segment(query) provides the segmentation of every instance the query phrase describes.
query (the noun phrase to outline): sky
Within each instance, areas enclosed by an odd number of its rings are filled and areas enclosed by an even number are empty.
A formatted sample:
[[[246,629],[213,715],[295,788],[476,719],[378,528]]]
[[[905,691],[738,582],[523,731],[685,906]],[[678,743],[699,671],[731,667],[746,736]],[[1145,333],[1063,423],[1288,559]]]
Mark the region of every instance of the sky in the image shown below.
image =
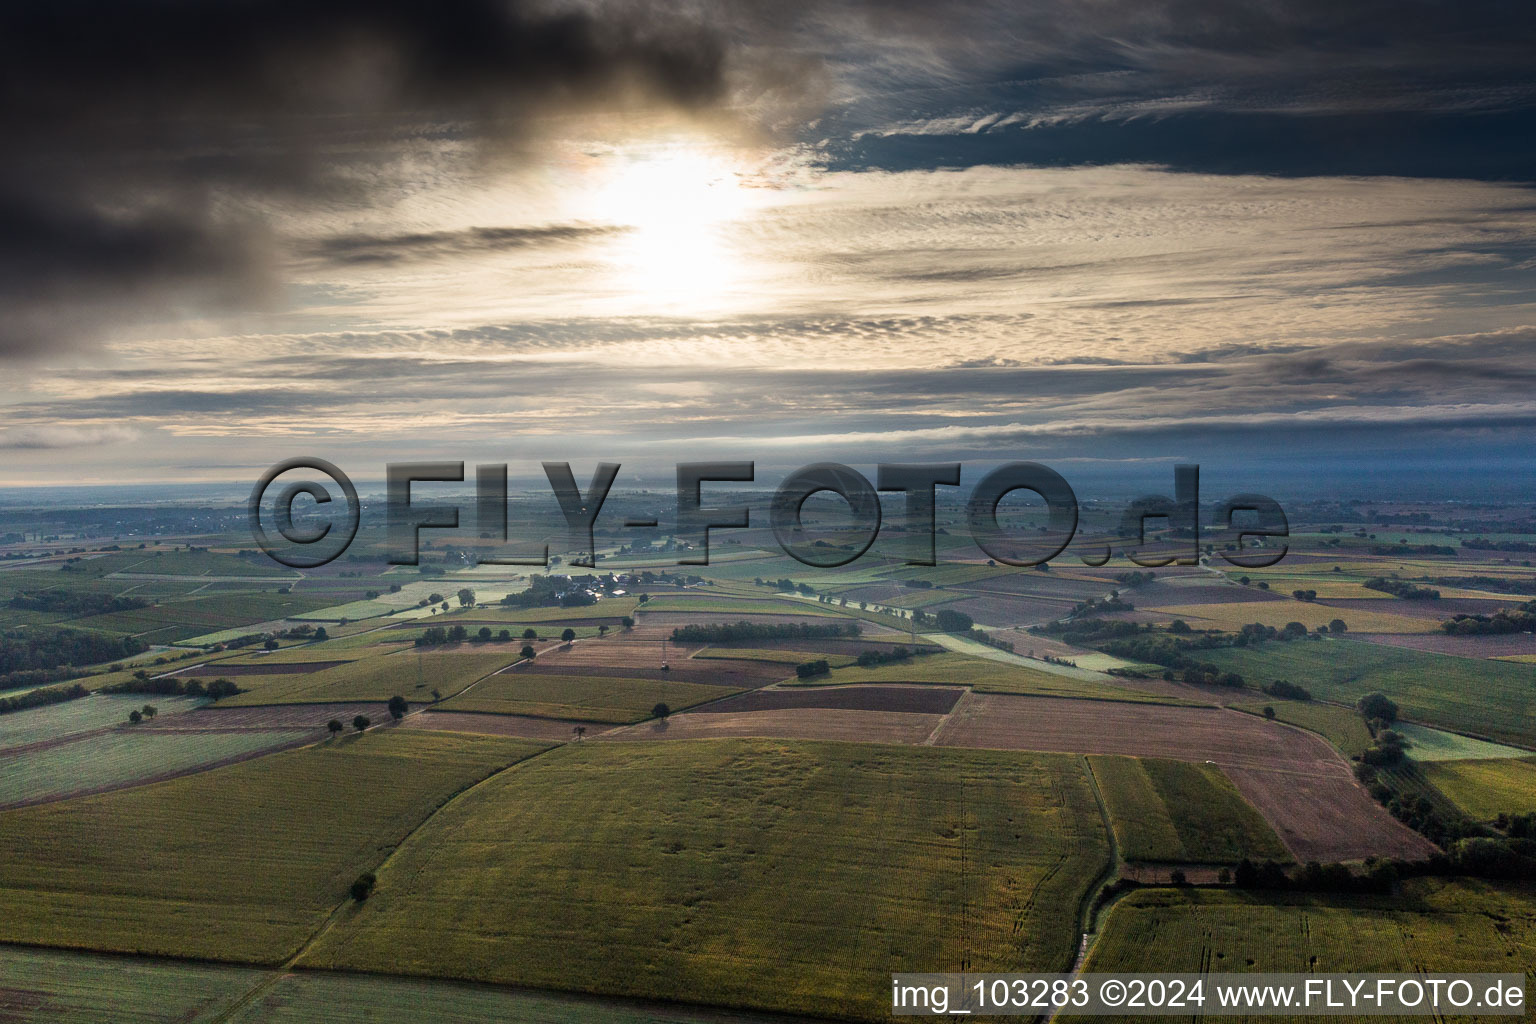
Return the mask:
[[[1236,491],[1280,477],[1317,490],[1443,485],[1446,498],[1534,492],[1536,231],[1536,7],[1498,2],[1264,0],[694,3],[354,0],[119,0],[0,8],[0,468],[0,486],[254,480],[272,462],[310,453],[374,480],[388,461],[507,461],[518,478],[547,460],[624,462],[623,482],[665,480],[676,461],[754,459],[767,475],[811,461],[1040,460],[1069,473],[1160,472],[1177,461],[1217,467]]]

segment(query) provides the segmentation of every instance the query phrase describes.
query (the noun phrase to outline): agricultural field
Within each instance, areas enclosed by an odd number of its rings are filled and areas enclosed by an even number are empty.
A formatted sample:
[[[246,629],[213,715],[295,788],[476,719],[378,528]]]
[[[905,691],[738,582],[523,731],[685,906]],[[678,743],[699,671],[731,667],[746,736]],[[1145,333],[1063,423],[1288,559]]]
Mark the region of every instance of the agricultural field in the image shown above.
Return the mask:
[[[91,696],[56,704],[0,715],[0,754],[15,752],[20,748],[48,744],[71,737],[119,726],[127,722],[130,712],[152,702],[160,714],[172,715],[201,706],[205,701],[190,698],[137,695],[95,694]]]
[[[1216,766],[1156,759],[1092,756],[1088,759],[1098,787],[1107,805],[1120,856],[1126,860],[1181,863],[1235,863],[1244,858],[1288,861],[1288,852],[1261,815],[1248,803]]]
[[[608,999],[427,980],[319,972],[273,972],[252,968],[0,945],[0,1001],[8,1024],[100,1024],[104,1021],[156,1024],[333,1024],[417,1024],[428,1019],[456,1024],[707,1024],[781,1024],[784,1019],[731,1011],[662,1007]]]
[[[1296,620],[1311,629],[1328,624],[1335,618],[1344,620],[1351,631],[1373,633],[1421,633],[1437,631],[1440,620],[1391,612],[1332,605],[1320,600],[1316,602],[1263,600],[1250,602],[1160,606],[1153,608],[1137,604],[1138,610],[1153,611],[1164,621],[1180,617],[1197,629],[1239,630],[1245,624],[1257,623],[1280,628]]]
[[[1296,860],[1345,861],[1376,855],[1420,859],[1434,852],[1434,846],[1388,815],[1354,780],[1348,763],[1320,737],[1224,709],[1033,698],[972,692],[965,695],[931,738],[934,745],[1026,750],[1048,750],[1161,758],[1219,765],[1245,799],[1261,813]]]
[[[1465,814],[1477,820],[1489,821],[1501,814],[1536,812],[1536,758],[1513,759],[1502,758],[1483,760],[1451,760],[1430,762],[1421,766],[1425,779]]]
[[[156,730],[126,726],[10,756],[0,754],[0,807],[58,799],[66,796],[122,788],[154,779],[166,778],[265,753],[315,738],[315,731],[273,730],[220,731],[216,732]]]
[[[166,644],[176,643],[217,631],[237,631],[242,627],[301,614],[330,603],[328,598],[307,596],[297,593],[286,594],[249,592],[187,597],[137,609],[114,612],[72,620],[70,626],[134,635],[147,642]]]
[[[356,912],[345,915],[304,954],[301,965],[463,978],[655,998],[681,998],[705,991],[718,1003],[871,1020],[885,1019],[892,970],[1061,970],[1074,956],[1078,899],[1107,863],[1108,843],[1081,758],[909,747],[727,740],[655,744],[572,743],[500,775],[444,809],[380,868],[377,892]],[[836,899],[784,900],[792,892],[839,893]]]
[[[549,674],[536,671],[507,672],[485,678],[468,691],[439,705],[442,710],[515,715],[619,724],[634,722],[650,717],[653,706],[662,702],[675,711],[737,692],[735,688],[672,680],[600,675]]]
[[[948,652],[914,657],[908,661],[865,668],[854,665],[836,669],[827,674],[804,679],[792,679],[787,685],[820,686],[889,683],[923,684],[970,687],[979,693],[1020,694],[1085,699],[1179,704],[1188,702],[1180,697],[1163,695],[1151,689],[1161,683],[1147,683],[1148,689],[1139,688],[1143,681],[1128,681],[1124,687],[1115,682],[1076,679],[1039,668],[996,662]]]
[[[274,964],[293,953],[345,897],[353,878],[376,865],[450,795],[547,745],[526,741],[394,729],[343,738],[155,784],[0,813],[0,941]]]
[[[396,694],[412,701],[431,701],[431,690],[437,689],[446,697],[518,660],[516,647],[489,654],[479,651],[471,644],[448,651],[426,651],[411,648],[395,653],[377,654],[316,671],[270,674],[241,675],[233,678],[246,692],[219,702],[224,708],[269,704],[365,701],[386,701]]]
[[[1243,675],[1253,685],[1281,678],[1306,686],[1316,698],[1350,704],[1369,692],[1382,692],[1397,703],[1404,718],[1517,745],[1536,747],[1536,667],[1482,659],[1463,658],[1333,638],[1323,640],[1268,643],[1246,648],[1225,648],[1200,652],[1200,660]]]
[[[854,662],[854,656],[843,654],[825,654],[801,650],[758,648],[727,648],[707,647],[691,657],[708,660],[735,660],[760,661],[791,666],[820,659],[827,660],[832,667],[843,667]]]
[[[1536,969],[1536,893],[1528,886],[1461,880],[1416,879],[1405,883],[1403,897],[1281,895],[1188,889],[1144,890],[1124,896],[1108,913],[1085,966],[1085,971],[1162,972],[1475,972],[1529,972]],[[1305,1019],[1362,1022],[1383,1019],[1362,1016]],[[1502,1021],[1510,1017],[1461,1017],[1457,1020]],[[1169,1017],[1144,1017],[1139,1020],[1170,1021]]]
[[[1502,758],[1519,758],[1532,755],[1530,751],[1405,722],[1398,722],[1392,727],[1409,741],[1407,755],[1417,762]]]
[[[1265,708],[1273,708],[1277,720],[1320,734],[1345,756],[1353,757],[1362,753],[1375,742],[1362,715],[1354,709],[1313,701],[1298,701],[1270,699],[1260,702],[1231,705],[1233,709],[1263,717]]]

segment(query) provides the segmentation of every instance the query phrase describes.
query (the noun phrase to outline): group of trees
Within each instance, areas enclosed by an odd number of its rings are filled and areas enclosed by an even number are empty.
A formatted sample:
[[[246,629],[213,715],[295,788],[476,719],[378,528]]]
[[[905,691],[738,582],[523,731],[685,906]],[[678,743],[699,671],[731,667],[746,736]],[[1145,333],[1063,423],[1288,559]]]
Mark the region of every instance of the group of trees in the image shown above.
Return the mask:
[[[744,620],[733,623],[690,624],[674,629],[672,636],[673,642],[713,644],[747,640],[807,639],[853,637],[860,635],[860,624],[855,621],[827,623],[750,623]]]
[[[74,674],[73,667],[125,659],[143,652],[148,647],[132,636],[115,636],[99,632],[60,628],[25,627],[7,630],[0,634],[0,687],[7,688],[45,683]]]
[[[174,676],[151,677],[146,670],[137,670],[130,679],[102,688],[101,693],[136,693],[172,696],[205,697],[216,700],[243,692],[231,679],[220,677],[205,683],[199,678],[181,678]]]
[[[1268,695],[1282,699],[1302,701],[1310,701],[1313,697],[1307,688],[1284,680],[1275,680],[1270,683],[1261,687],[1262,692]]]
[[[916,655],[928,654],[933,653],[933,648],[921,648],[913,649],[903,645],[897,645],[889,650],[869,649],[860,652],[856,659],[857,666],[871,668],[881,665],[906,662]]]
[[[438,626],[428,627],[415,641],[416,647],[430,647],[463,642],[490,642],[494,640],[505,642],[512,640],[511,630],[504,628],[494,634],[490,626],[483,626],[472,636],[464,626],[457,624],[448,628]]]
[[[817,676],[829,674],[831,669],[829,663],[826,659],[819,659],[803,663],[796,666],[796,673],[798,678],[803,679],[813,678]]]
[[[1536,600],[1529,601],[1514,609],[1501,610],[1492,616],[1459,614],[1442,623],[1442,630],[1453,635],[1493,635],[1523,632],[1536,632]]]
[[[86,616],[133,610],[149,606],[150,602],[143,599],[98,592],[79,592],[64,590],[47,590],[34,592],[22,592],[15,595],[9,601],[10,607],[50,613]]]
[[[1438,590],[1420,586],[1406,581],[1381,577],[1375,577],[1362,584],[1366,588],[1389,594],[1403,599],[1424,600],[1439,600],[1441,595]]]
[[[39,689],[9,697],[0,697],[0,715],[64,702],[89,696],[90,691],[78,683],[70,686]]]

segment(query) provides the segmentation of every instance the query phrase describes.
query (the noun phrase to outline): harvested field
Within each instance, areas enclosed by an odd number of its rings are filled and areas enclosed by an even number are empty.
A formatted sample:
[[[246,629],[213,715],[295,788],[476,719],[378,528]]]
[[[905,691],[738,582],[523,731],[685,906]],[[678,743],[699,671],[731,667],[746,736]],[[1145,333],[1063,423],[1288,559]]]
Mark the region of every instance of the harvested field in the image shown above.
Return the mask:
[[[1421,860],[1437,851],[1433,844],[1392,817],[1349,777],[1229,767],[1223,768],[1245,798],[1261,812],[1299,863],[1314,860],[1321,862],[1360,860],[1372,855]]]
[[[578,721],[503,714],[431,710],[406,717],[401,723],[401,727],[555,741],[572,739],[576,727],[585,725],[593,734],[605,727]]]
[[[790,689],[764,689],[738,695],[703,707],[697,714],[719,714],[813,708],[939,715],[948,714],[965,690],[922,685],[916,686],[855,685],[857,686]]]
[[[1055,620],[1066,615],[1077,602],[1069,599],[1050,599],[1033,597],[983,596],[972,596],[943,606],[971,616],[978,623],[991,626],[1027,625]]]
[[[163,718],[190,711],[205,702],[196,699],[142,695],[95,694],[91,696],[58,704],[13,712],[0,717],[0,751],[10,751],[50,744],[69,737],[108,729],[124,724],[130,712],[152,702]]]
[[[1438,600],[1407,600],[1396,598],[1341,599],[1328,601],[1330,605],[1343,610],[1341,617],[1348,621],[1353,621],[1348,613],[1357,612],[1396,614],[1429,619],[1437,623],[1453,618],[1456,614],[1479,615],[1490,615],[1521,603],[1522,598],[1512,596],[1503,600],[1470,598],[1442,598]]]
[[[1514,759],[1501,758],[1485,760],[1464,760],[1435,762],[1423,766],[1425,778],[1461,810],[1478,820],[1491,820],[1500,814],[1536,812],[1536,758]]]
[[[905,646],[912,650],[938,651],[942,649],[937,645],[920,638],[914,642],[909,635],[893,632],[882,632],[877,634],[845,639],[828,638],[751,641],[732,641],[733,646],[756,650],[791,650],[819,655],[829,655],[836,654],[856,656],[866,650],[885,650],[895,646]]]
[[[619,724],[639,721],[648,717],[655,703],[666,703],[673,711],[730,695],[731,689],[676,680],[652,680],[636,678],[546,674],[535,672],[509,672],[491,676],[441,706],[443,710],[507,714]]]
[[[1122,589],[1122,595],[1138,606],[1223,604],[1228,603],[1245,603],[1265,599],[1266,593],[1234,584],[1187,582],[1172,583],[1162,581],[1132,589]],[[1279,600],[1279,595],[1272,595],[1272,599]]]
[[[291,675],[312,673],[348,664],[348,659],[323,661],[299,662],[276,661],[264,663],[217,663],[178,670],[168,674],[180,677],[232,677],[250,675]]]
[[[1241,792],[1263,815],[1298,861],[1359,859],[1372,854],[1419,859],[1434,851],[1431,844],[1393,819],[1355,783],[1348,764],[1319,736],[1245,715],[1217,709],[1138,705],[972,693],[966,695],[933,737],[935,745],[1118,754],[1220,764]]]
[[[665,629],[669,635],[672,628],[711,622],[733,622],[744,621],[756,624],[789,625],[810,622],[819,619],[823,622],[835,617],[831,613],[777,614],[745,613],[733,611],[718,613],[647,611],[642,608],[636,614],[637,620],[648,627]]]
[[[1472,658],[1504,658],[1514,656],[1536,656],[1536,635],[1522,633],[1478,636],[1454,636],[1441,633],[1417,634],[1375,634],[1350,632],[1350,638],[1393,647]]]
[[[864,743],[923,745],[944,719],[944,715],[838,709],[787,708],[776,710],[746,711],[727,714],[709,714],[702,711],[675,715],[664,721],[645,722],[603,734],[600,739],[629,740],[684,740],[732,737],[774,739],[831,740]]]
[[[1160,757],[1196,762],[1213,761],[1217,764],[1351,777],[1347,764],[1320,737],[1249,716],[1212,708],[1122,703],[972,692],[962,699],[935,741],[940,745]]]

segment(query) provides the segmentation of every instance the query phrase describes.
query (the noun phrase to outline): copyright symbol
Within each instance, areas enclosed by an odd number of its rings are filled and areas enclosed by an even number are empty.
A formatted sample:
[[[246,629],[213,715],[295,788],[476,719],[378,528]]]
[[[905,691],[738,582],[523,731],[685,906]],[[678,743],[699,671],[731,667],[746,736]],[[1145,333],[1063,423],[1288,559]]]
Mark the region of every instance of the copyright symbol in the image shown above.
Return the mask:
[[[272,466],[255,484],[248,501],[248,514],[253,538],[258,546],[275,561],[291,568],[314,568],[327,564],[345,551],[357,534],[360,521],[360,501],[352,482],[338,467],[325,460],[312,457],[295,457]],[[347,506],[346,519],[333,537],[331,521],[305,530],[293,522],[293,503],[299,494],[307,494],[319,506],[333,501],[330,493],[322,484],[307,480],[287,484],[277,494],[274,511],[278,534],[292,545],[313,546],[331,537],[324,554],[298,554],[274,544],[261,523],[261,509],[268,490],[278,477],[293,469],[313,469],[328,476],[343,491]]]
[[[1107,1006],[1118,1006],[1126,1000],[1126,985],[1122,982],[1112,979],[1105,982],[1100,988],[1100,1001]]]

